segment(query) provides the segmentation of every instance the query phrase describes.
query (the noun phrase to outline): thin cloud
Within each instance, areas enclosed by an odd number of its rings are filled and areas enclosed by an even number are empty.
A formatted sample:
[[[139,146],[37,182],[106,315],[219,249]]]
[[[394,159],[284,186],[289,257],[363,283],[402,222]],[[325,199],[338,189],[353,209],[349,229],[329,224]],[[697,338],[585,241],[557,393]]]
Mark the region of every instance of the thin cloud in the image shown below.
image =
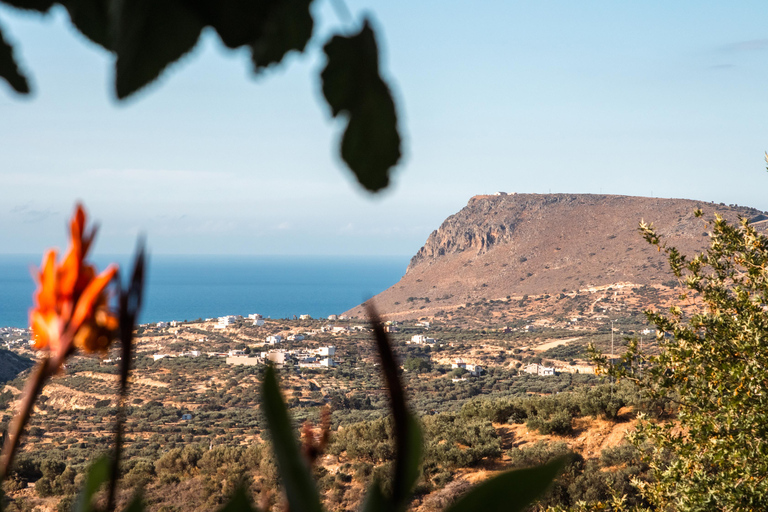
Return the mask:
[[[768,39],[756,39],[729,44],[721,47],[721,50],[727,52],[745,52],[762,51],[768,49]]]
[[[37,223],[42,222],[54,216],[58,215],[58,212],[50,209],[35,209],[30,202],[23,204],[14,206],[10,211],[10,213],[20,217],[21,222],[26,223]]]

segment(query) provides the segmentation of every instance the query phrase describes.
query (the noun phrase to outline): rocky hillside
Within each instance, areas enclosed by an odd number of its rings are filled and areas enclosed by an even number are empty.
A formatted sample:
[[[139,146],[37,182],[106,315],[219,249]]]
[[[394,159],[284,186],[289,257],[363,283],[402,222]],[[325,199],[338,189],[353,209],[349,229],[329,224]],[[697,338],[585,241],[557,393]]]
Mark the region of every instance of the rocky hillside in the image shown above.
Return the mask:
[[[465,208],[446,219],[411,260],[405,275],[398,283],[375,297],[375,304],[385,314],[393,318],[428,316],[440,310],[479,300],[542,294],[559,294],[620,283],[639,285],[662,285],[672,278],[662,255],[644,241],[638,233],[638,225],[641,220],[652,222],[667,242],[690,254],[708,245],[708,227],[705,221],[717,212],[734,222],[740,216],[749,218],[759,225],[768,224],[768,217],[756,209],[690,200],[583,194],[502,194],[472,197]],[[696,218],[692,212],[697,208],[703,209],[705,219]],[[346,313],[353,316],[362,315],[361,307],[356,307]]]

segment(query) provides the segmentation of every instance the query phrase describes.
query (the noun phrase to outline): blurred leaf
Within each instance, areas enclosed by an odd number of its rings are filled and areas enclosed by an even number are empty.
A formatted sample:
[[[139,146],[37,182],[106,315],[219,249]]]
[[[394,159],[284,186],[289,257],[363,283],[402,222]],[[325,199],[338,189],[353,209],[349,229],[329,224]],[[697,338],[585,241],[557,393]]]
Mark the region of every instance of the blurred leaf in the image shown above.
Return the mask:
[[[164,69],[189,51],[195,46],[203,26],[198,16],[187,8],[180,0],[116,0],[113,49],[117,56],[116,67],[116,94],[119,99],[124,99],[157,78]]]
[[[92,41],[107,49],[111,48],[110,33],[110,25],[109,0],[63,0],[61,3],[67,10],[74,26],[84,35]]]
[[[418,421],[414,415],[410,413],[408,415],[408,427],[406,449],[402,455],[405,459],[403,465],[404,469],[403,482],[403,487],[405,490],[405,498],[410,497],[410,493],[414,486],[420,474],[420,465],[422,456],[423,444],[421,429]],[[404,503],[399,505],[406,505]]]
[[[0,77],[6,80],[11,87],[17,92],[23,94],[28,94],[30,90],[26,77],[22,74],[13,56],[13,48],[3,37],[2,29],[0,29]]]
[[[364,500],[363,504],[361,508],[361,512],[388,512],[394,510],[391,501],[382,493],[380,483],[375,479],[370,486]]]
[[[480,510],[484,512],[512,512],[521,511],[547,490],[561,469],[565,462],[564,458],[558,458],[546,464],[537,467],[515,470],[503,473],[474,487],[444,512],[472,512]]]
[[[92,503],[93,497],[103,484],[108,480],[110,473],[110,460],[108,456],[104,455],[95,461],[88,470],[85,482],[74,508],[74,512],[90,512],[94,510]]]
[[[145,507],[142,494],[140,491],[135,493],[133,497],[123,512],[145,512]]]
[[[277,381],[274,368],[270,365],[265,372],[262,390],[262,407],[265,414],[280,475],[285,489],[291,512],[320,512],[322,509],[320,505],[319,496],[307,464],[300,452],[294,433],[294,429],[289,418],[287,409],[281,395]]]
[[[281,62],[285,55],[292,50],[303,51],[312,35],[314,22],[310,12],[311,0],[276,0],[274,9],[263,20],[261,36],[251,41],[252,59],[256,72],[260,71],[273,64]]]
[[[255,512],[257,509],[251,504],[251,500],[244,486],[239,486],[231,498],[219,512]]]
[[[1,0],[0,2],[14,7],[27,10],[31,10],[40,12],[44,12],[48,11],[55,1],[51,0]]]
[[[335,117],[342,113],[348,115],[348,124],[341,143],[341,156],[355,174],[359,182],[367,189],[374,192],[386,187],[389,182],[389,169],[399,162],[401,153],[395,106],[389,89],[379,74],[378,50],[373,31],[367,20],[359,34],[348,37],[336,35],[324,47],[328,62],[321,75],[324,95]]]

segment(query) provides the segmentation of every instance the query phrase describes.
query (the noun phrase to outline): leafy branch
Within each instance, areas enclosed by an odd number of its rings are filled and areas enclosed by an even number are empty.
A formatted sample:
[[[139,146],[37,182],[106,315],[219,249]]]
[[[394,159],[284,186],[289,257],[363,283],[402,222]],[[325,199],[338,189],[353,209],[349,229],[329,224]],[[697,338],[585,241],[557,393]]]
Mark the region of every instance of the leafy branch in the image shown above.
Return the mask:
[[[311,11],[312,0],[58,0],[0,0],[4,4],[20,9],[42,13],[48,12],[57,2],[66,9],[75,28],[92,41],[115,56],[113,88],[117,100],[124,100],[154,81],[172,64],[191,51],[196,45],[204,28],[210,27],[217,33],[222,43],[229,49],[248,48],[255,75],[281,63],[289,52],[306,52],[315,24]],[[390,89],[380,75],[378,46],[371,23],[364,18],[360,32],[351,35],[335,34],[324,47],[327,63],[321,74],[323,94],[334,117],[344,114],[348,119],[341,142],[340,155],[365,189],[375,192],[388,187],[390,171],[401,159],[401,139],[398,128],[398,117]],[[28,94],[31,89],[12,45],[6,39],[0,26],[0,75],[18,94]]]

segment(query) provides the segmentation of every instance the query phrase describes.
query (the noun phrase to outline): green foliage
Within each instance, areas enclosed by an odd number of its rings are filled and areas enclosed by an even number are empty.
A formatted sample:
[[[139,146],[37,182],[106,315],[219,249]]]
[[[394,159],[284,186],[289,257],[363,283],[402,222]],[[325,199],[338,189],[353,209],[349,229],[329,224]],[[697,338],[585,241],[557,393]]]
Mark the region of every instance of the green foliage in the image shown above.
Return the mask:
[[[490,421],[477,419],[468,421],[461,417],[453,414],[445,413],[424,417],[425,445],[425,463],[451,468],[475,466],[483,460],[498,458],[501,454],[501,444],[497,433]]]
[[[125,99],[154,81],[170,66],[194,48],[204,28],[212,27],[224,43],[230,49],[249,48],[255,74],[282,62],[290,51],[305,52],[313,33],[314,21],[311,10],[311,0],[227,0],[58,0],[67,10],[74,26],[89,39],[114,54],[115,70],[114,88],[118,99]],[[334,35],[324,48],[328,63],[322,72],[323,92],[334,116],[347,115],[348,123],[341,141],[341,156],[365,189],[375,192],[388,186],[390,169],[398,163],[401,153],[396,111],[391,92],[379,73],[379,53],[374,32],[368,20],[364,20],[362,29],[356,35]],[[0,31],[0,76],[18,93],[27,94],[31,89],[14,56],[14,49]],[[48,11],[54,2],[46,0],[0,0],[10,6],[42,12]]]
[[[641,231],[646,240],[666,253],[671,269],[688,291],[680,298],[688,302],[671,308],[668,314],[648,312],[648,318],[657,328],[660,351],[657,355],[640,354],[635,342],[623,359],[623,364],[612,368],[613,375],[634,379],[651,397],[668,400],[676,405],[675,420],[670,422],[652,422],[643,417],[637,431],[630,439],[638,448],[648,443],[653,449],[645,454],[655,478],[650,482],[637,482],[645,498],[658,508],[687,511],[710,510],[763,510],[768,508],[768,381],[764,370],[768,367],[768,238],[757,232],[745,219],[736,227],[717,215],[710,223],[710,248],[689,259],[674,248],[667,247],[651,225],[641,224]]]

